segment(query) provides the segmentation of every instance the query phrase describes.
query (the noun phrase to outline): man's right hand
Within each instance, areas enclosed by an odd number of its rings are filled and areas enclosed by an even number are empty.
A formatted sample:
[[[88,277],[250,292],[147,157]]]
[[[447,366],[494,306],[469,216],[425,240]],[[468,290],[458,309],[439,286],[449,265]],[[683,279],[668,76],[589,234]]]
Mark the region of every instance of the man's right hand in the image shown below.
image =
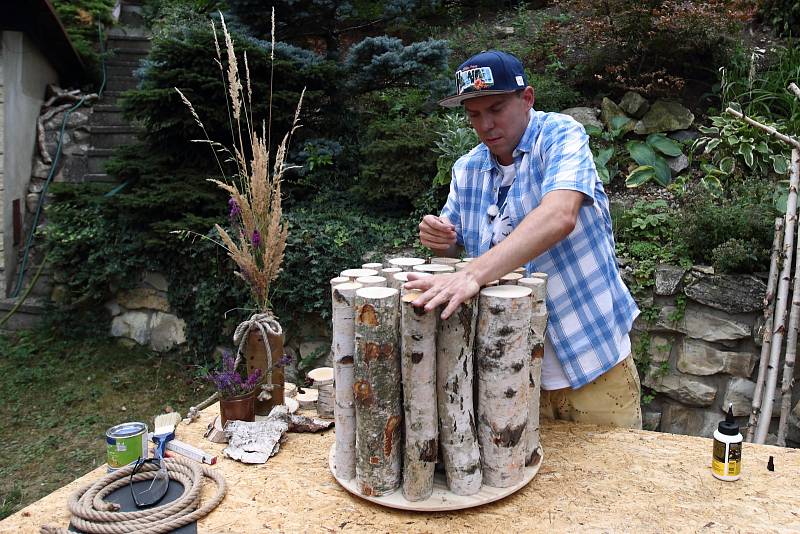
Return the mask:
[[[425,215],[419,225],[419,235],[421,244],[433,251],[441,252],[450,250],[454,248],[456,244],[456,237],[455,226],[445,218],[441,218],[434,215]]]

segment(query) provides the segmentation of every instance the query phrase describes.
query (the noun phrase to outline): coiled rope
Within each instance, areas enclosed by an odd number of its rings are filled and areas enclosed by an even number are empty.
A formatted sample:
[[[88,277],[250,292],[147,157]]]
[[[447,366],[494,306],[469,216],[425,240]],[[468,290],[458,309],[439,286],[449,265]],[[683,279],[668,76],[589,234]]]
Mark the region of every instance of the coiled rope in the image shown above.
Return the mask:
[[[175,501],[150,509],[126,512],[118,512],[120,505],[102,500],[110,493],[129,484],[130,475],[134,468],[133,464],[107,474],[101,479],[74,492],[68,502],[72,525],[81,531],[91,534],[122,534],[131,533],[156,534],[167,533],[193,522],[207,515],[223,500],[226,490],[225,480],[220,473],[194,461],[178,457],[165,459],[170,479],[180,482],[184,489],[183,494]],[[217,485],[217,491],[212,498],[198,507],[205,478],[211,479]],[[153,479],[158,469],[156,465],[148,465],[133,477],[134,482]],[[45,525],[40,528],[40,534],[70,534],[66,528]]]

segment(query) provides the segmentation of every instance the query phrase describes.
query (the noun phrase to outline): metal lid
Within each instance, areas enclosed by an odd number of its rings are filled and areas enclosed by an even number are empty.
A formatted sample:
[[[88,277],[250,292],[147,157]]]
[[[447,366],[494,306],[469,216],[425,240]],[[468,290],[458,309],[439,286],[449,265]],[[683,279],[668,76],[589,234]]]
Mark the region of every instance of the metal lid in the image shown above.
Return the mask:
[[[126,423],[120,424],[110,428],[107,432],[107,437],[116,438],[124,438],[137,435],[147,431],[147,424],[140,422],[128,422]]]

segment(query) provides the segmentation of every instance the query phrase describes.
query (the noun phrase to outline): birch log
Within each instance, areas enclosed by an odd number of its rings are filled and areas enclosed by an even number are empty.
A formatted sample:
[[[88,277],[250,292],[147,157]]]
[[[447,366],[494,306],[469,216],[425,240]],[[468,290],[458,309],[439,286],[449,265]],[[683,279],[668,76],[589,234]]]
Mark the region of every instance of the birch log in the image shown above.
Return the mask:
[[[397,290],[392,288],[370,287],[357,290],[356,294],[355,347],[355,373],[354,394],[356,410],[356,479],[360,493],[369,496],[381,496],[389,494],[399,488],[401,481],[401,445],[402,415],[401,376],[398,331],[399,300]]]
[[[423,272],[414,272],[402,271],[404,272],[395,273],[392,277],[393,282],[391,286],[399,290],[400,290],[405,283],[409,281],[408,275],[413,274],[417,276],[417,278],[421,278],[433,275],[431,273]]]
[[[436,340],[437,314],[413,307],[411,303],[421,295],[421,291],[404,291],[401,300],[401,318],[400,327],[401,349],[401,365],[404,403],[405,432],[403,460],[403,473],[402,492],[406,500],[414,502],[424,500],[431,496],[433,489],[433,479],[438,449],[438,421],[436,397]]]
[[[775,296],[778,274],[778,258],[782,249],[784,229],[784,219],[779,217],[775,219],[774,228],[775,232],[771,252],[771,258],[766,291],[764,299],[764,322],[758,372],[747,428],[746,441],[752,443],[763,398],[763,392],[770,351],[773,328],[775,300]]]
[[[335,402],[334,379],[334,369],[330,367],[321,367],[310,371],[307,375],[309,379],[313,380],[313,385],[317,388],[318,394],[318,398],[316,407],[319,417],[329,419],[335,417]]]
[[[792,389],[794,376],[794,366],[796,357],[798,333],[798,327],[800,323],[800,269],[795,266],[792,301],[789,313],[789,325],[787,337],[785,357],[782,377],[781,394],[781,406],[777,437],[777,446],[786,446],[786,437],[788,429],[788,420],[791,408]],[[800,152],[795,148],[792,152],[792,177],[800,176]],[[800,235],[796,241],[800,245]],[[796,261],[800,261],[800,256],[796,256]],[[799,245],[796,252],[800,253]]]
[[[478,298],[472,298],[461,305],[457,312],[439,323],[437,338],[437,400],[440,423],[440,439],[443,459],[449,490],[458,495],[473,495],[481,489],[482,473],[475,418],[474,393],[474,368],[473,351]]]
[[[392,267],[399,267],[405,270],[413,268],[413,266],[417,265],[426,264],[425,260],[421,258],[409,257],[399,257],[395,258],[389,259],[387,263]]]
[[[463,270],[468,264],[469,266],[469,262],[463,262],[463,261],[454,265],[455,270],[458,271]]]
[[[379,271],[383,268],[383,264],[381,263],[376,262],[372,262],[370,263],[366,263],[362,264],[361,268],[364,269],[370,269],[374,270]]]
[[[533,463],[540,441],[539,421],[541,386],[541,366],[544,354],[544,342],[548,317],[545,303],[546,289],[546,281],[539,278],[522,278],[516,284],[531,289],[532,310],[531,327],[529,334],[531,361],[529,376],[528,420],[526,431],[526,465]]]
[[[378,273],[378,271],[371,269],[346,269],[340,273],[340,277],[348,277],[351,281],[355,281],[357,278],[365,276],[376,276]]]
[[[502,488],[512,486],[522,480],[526,458],[526,430],[528,417],[529,376],[531,355],[528,340],[531,323],[531,289],[523,286],[498,286],[481,289],[476,335],[476,351],[478,375],[478,404],[477,427],[482,456],[483,482],[489,486]]]
[[[523,278],[522,274],[516,272],[512,272],[502,276],[499,280],[499,285],[517,285],[518,281]]]
[[[335,459],[336,477],[346,480],[352,480],[355,476],[355,409],[353,393],[354,375],[355,331],[355,293],[362,285],[355,283],[347,283],[333,287],[332,293],[332,316],[335,406],[334,410],[336,450]]]
[[[457,258],[443,257],[433,257],[429,260],[431,264],[440,264],[452,266],[455,266],[456,264],[461,262],[461,260]]]
[[[356,279],[356,282],[362,284],[363,287],[387,287],[387,279],[382,276],[364,276]]]
[[[792,167],[785,219],[785,230],[782,254],[783,265],[779,276],[777,298],[774,319],[773,337],[770,349],[770,357],[767,368],[767,375],[761,413],[756,428],[754,443],[761,444],[765,442],[771,420],[773,406],[785,326],[785,320],[793,255],[795,234],[797,219],[797,204],[798,182],[800,182],[800,173],[798,168],[800,156],[797,149],[792,149]]]
[[[414,272],[425,272],[433,274],[450,273],[455,272],[455,268],[453,266],[441,264],[422,264],[420,265],[416,265],[412,268]]]

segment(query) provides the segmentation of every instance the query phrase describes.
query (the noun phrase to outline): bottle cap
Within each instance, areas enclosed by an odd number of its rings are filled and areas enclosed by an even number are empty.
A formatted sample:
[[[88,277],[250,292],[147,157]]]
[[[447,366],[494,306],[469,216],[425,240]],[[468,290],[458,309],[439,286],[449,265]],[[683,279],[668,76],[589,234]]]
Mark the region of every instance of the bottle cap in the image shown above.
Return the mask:
[[[725,421],[720,422],[718,426],[718,431],[722,434],[728,435],[735,436],[739,434],[739,426],[734,417],[732,411],[732,404],[729,404],[729,408],[726,417]]]

